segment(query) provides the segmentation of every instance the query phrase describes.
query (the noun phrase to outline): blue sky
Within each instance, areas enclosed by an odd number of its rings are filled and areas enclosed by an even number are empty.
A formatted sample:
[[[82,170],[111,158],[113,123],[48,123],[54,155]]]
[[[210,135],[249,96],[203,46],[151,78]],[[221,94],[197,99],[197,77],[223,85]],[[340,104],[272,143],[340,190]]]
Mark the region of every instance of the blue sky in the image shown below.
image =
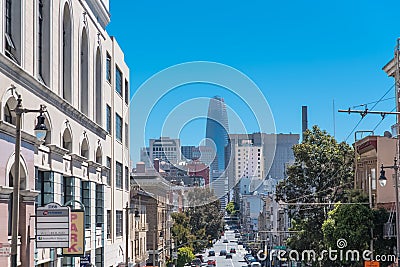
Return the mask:
[[[173,65],[197,60],[218,62],[233,67],[245,74],[256,83],[269,103],[274,119],[277,133],[301,133],[301,105],[307,105],[309,110],[309,126],[316,124],[333,134],[333,116],[336,122],[335,135],[338,140],[345,140],[361,116],[333,112],[333,99],[336,109],[350,107],[379,100],[393,84],[393,80],[387,77],[382,68],[393,56],[394,48],[400,29],[396,20],[397,1],[292,0],[284,1],[255,0],[251,1],[150,1],[113,1],[111,3],[111,22],[108,28],[109,33],[116,37],[125,54],[125,58],[131,71],[131,90],[132,95],[142,83],[158,72]],[[151,122],[146,127],[146,138],[159,136],[165,116],[179,103],[195,97],[211,97],[217,94],[224,96],[227,104],[238,114],[247,114],[246,107],[236,101],[230,92],[216,86],[204,84],[181,86],[157,103]],[[180,135],[183,144],[197,144],[204,136],[205,120],[199,119],[186,124]],[[379,115],[368,115],[356,130],[372,130],[381,119]],[[377,104],[374,110],[392,110],[395,106],[394,98]],[[380,135],[395,122],[395,116],[386,118],[376,131]],[[247,129],[251,131],[256,128],[249,118]],[[394,97],[393,88],[385,98]],[[137,151],[132,151],[133,159],[137,160]],[[346,141],[353,142],[355,136],[351,135]],[[140,102],[132,107],[140,110]],[[242,115],[246,124],[249,115]],[[135,122],[130,128],[135,132]]]

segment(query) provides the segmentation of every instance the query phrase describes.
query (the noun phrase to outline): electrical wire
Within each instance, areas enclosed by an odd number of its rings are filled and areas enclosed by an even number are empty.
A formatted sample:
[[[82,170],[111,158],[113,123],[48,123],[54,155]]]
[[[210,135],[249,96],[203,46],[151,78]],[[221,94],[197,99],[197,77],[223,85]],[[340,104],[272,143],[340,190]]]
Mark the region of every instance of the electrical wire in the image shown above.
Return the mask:
[[[395,84],[393,84],[386,92],[378,101],[375,101],[375,103],[371,109],[368,110],[372,110],[381,102],[386,100],[386,99],[384,100],[385,96],[394,88]],[[346,138],[345,141],[345,143],[354,132],[357,128],[363,119],[364,117],[363,115],[356,125],[349,134]],[[364,104],[362,105],[358,105],[361,106],[366,105],[368,104]],[[372,101],[371,103],[373,103]]]
[[[379,121],[372,131],[374,132],[377,128],[383,121],[386,117],[387,116],[383,117],[382,117],[381,121]],[[390,112],[393,112],[396,108],[395,106]]]

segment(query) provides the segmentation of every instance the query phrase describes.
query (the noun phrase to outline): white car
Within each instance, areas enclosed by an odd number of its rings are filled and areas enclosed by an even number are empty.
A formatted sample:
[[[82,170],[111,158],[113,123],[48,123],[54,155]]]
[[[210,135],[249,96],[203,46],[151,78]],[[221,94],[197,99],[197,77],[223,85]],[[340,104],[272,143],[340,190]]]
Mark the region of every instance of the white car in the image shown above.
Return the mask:
[[[261,267],[261,264],[258,262],[252,262],[250,265],[250,267]]]

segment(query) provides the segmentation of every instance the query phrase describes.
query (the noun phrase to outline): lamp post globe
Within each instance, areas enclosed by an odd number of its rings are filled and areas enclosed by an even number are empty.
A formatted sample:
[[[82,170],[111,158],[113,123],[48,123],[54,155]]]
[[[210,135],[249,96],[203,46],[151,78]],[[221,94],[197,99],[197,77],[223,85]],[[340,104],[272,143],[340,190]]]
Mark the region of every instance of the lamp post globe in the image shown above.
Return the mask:
[[[382,165],[380,173],[379,182],[379,184],[383,187],[385,187],[387,182],[387,178],[385,176],[385,171],[383,169],[383,165]]]
[[[40,114],[37,118],[37,124],[34,129],[35,135],[38,140],[42,142],[46,137],[48,129],[47,128],[45,124],[45,117],[41,112]]]

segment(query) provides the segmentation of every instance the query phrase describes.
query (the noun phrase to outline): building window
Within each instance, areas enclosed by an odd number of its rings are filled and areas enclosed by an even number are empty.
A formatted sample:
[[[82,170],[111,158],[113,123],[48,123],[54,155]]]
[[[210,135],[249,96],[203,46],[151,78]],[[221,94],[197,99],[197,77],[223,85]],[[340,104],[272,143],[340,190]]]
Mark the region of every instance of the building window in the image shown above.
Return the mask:
[[[129,128],[127,123],[125,123],[125,146],[128,147],[129,147]]]
[[[68,151],[70,154],[72,151],[72,137],[70,132],[69,129],[65,129],[63,134],[62,141],[62,147]]]
[[[128,191],[130,190],[130,176],[129,169],[126,165],[125,170],[125,190]]]
[[[60,190],[62,188],[62,184],[54,182],[54,173],[52,172],[48,172],[37,170],[35,188],[35,190],[40,192],[38,196],[36,198],[36,203],[38,207],[44,206],[54,201],[55,192],[54,188],[59,186]],[[60,195],[60,200],[61,198],[61,194],[57,194]]]
[[[106,78],[109,83],[111,83],[111,57],[107,52],[106,57]]]
[[[80,60],[80,111],[86,115],[87,116],[88,116],[89,104],[88,100],[89,98],[89,60],[88,39],[86,31],[86,28],[83,28],[81,37]]]
[[[90,230],[91,226],[91,182],[87,181],[82,181],[81,194],[81,201],[85,207],[85,228]]]
[[[123,124],[122,119],[116,112],[116,139],[122,142],[122,126]]]
[[[106,167],[108,168],[107,177],[107,183],[110,187],[111,185],[111,180],[112,168],[111,159],[112,158],[108,157],[106,159]]]
[[[125,103],[128,104],[129,102],[130,95],[129,94],[129,84],[127,80],[125,78],[125,91],[124,95],[125,99]]]
[[[122,175],[123,169],[123,165],[121,163],[117,162],[116,163],[116,185],[115,183],[116,188],[122,189],[123,187],[122,183],[123,179],[123,173]]]
[[[62,30],[63,35],[62,46],[63,51],[62,52],[62,65],[63,67],[62,72],[63,94],[63,98],[70,103],[72,103],[72,72],[72,29],[71,16],[68,4],[66,3],[64,7],[64,12]]]
[[[64,193],[64,204],[68,203],[67,202],[75,199],[75,178],[73,177],[63,177]]]
[[[115,82],[115,89],[117,93],[121,96],[122,96],[122,88],[123,84],[122,79],[122,73],[118,66],[116,66],[116,70],[115,77],[116,81]]]
[[[101,227],[103,225],[104,221],[104,186],[100,184],[96,184],[96,225],[97,227]]]
[[[62,263],[62,267],[75,267],[75,261],[74,259],[76,258],[72,257],[63,257],[62,260],[61,265]]]
[[[111,214],[111,210],[107,210],[107,239],[111,239],[111,232],[112,234],[111,229],[112,229],[111,226],[111,219],[112,221]]]
[[[117,209],[116,214],[116,235],[117,237],[121,237],[123,234],[123,211],[118,211]]]
[[[98,125],[102,125],[102,103],[103,99],[102,94],[102,80],[101,75],[102,77],[101,70],[102,70],[101,65],[101,53],[99,48],[97,48],[96,56],[95,75],[95,120]]]
[[[38,77],[39,81],[43,82],[44,84],[49,85],[50,75],[50,53],[46,53],[50,48],[50,0],[39,0],[38,3],[38,63]]]
[[[108,105],[106,105],[106,130],[110,135],[111,133],[111,126],[112,128],[111,122],[112,124],[111,115],[111,107]]]
[[[6,0],[5,21],[5,53],[7,57],[8,57],[16,63],[19,64],[20,60],[21,51],[20,46],[21,48],[21,0]]]
[[[95,251],[96,255],[95,253],[95,263],[96,267],[103,267],[104,265],[103,266],[104,258],[104,249],[102,246],[101,248],[97,248]]]

